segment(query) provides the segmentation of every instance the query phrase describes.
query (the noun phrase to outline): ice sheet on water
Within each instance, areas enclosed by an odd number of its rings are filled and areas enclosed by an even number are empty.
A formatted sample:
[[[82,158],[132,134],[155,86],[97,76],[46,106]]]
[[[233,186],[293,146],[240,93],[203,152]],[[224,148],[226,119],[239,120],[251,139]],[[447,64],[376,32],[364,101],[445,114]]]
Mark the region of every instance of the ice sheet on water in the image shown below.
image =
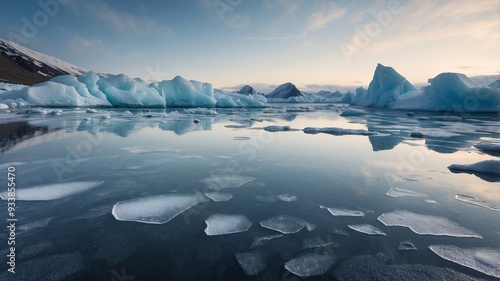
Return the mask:
[[[121,148],[131,153],[138,154],[161,153],[177,153],[180,151],[178,150],[167,148],[150,147],[146,146],[135,146],[133,147],[127,147]]]
[[[285,268],[290,272],[300,277],[305,277],[322,275],[327,272],[336,260],[335,256],[314,254],[309,253],[305,255],[291,260],[285,263]]]
[[[348,225],[349,228],[358,232],[364,233],[370,235],[381,235],[386,236],[386,234],[384,232],[373,226],[368,224],[361,224],[357,225]]]
[[[297,196],[288,194],[280,194],[282,195],[277,195],[277,197],[280,201],[287,202],[297,201]]]
[[[120,221],[130,221],[151,224],[162,224],[166,223],[181,213],[202,202],[206,202],[209,200],[204,195],[200,193],[194,194],[181,194],[163,195],[151,196],[133,199],[116,203],[112,209],[112,213],[115,218]]]
[[[258,274],[262,271],[267,267],[265,255],[263,253],[255,252],[256,253],[249,252],[244,253],[236,253],[235,256],[237,261],[244,272],[247,276],[253,276]]]
[[[362,217],[366,214],[364,212],[356,210],[341,209],[335,208],[329,208],[321,205],[320,208],[325,209],[326,209],[334,216],[347,216]]]
[[[467,203],[485,208],[490,209],[490,210],[500,212],[500,205],[496,205],[483,200],[476,197],[460,194],[458,194],[454,197],[458,200]]]
[[[471,164],[453,164],[448,167],[449,170],[453,172],[457,171],[470,172],[489,173],[500,174],[500,160],[487,160],[483,161]]]
[[[465,249],[450,245],[432,245],[428,247],[436,254],[442,258],[447,260],[472,269],[493,277],[500,278],[500,249],[482,248],[471,248]]]
[[[340,115],[341,116],[358,116],[365,115],[366,113],[365,111],[357,109],[350,108],[346,108]]]
[[[214,215],[209,216],[205,221],[207,225],[206,229],[204,230],[206,234],[210,236],[219,235],[223,235],[244,232],[250,228],[252,224],[248,218],[242,215],[212,214]]]
[[[91,189],[101,185],[104,181],[94,181],[92,182],[75,182],[55,184],[44,185],[36,186],[28,188],[22,188],[16,189],[16,200],[21,201],[44,201],[60,199],[64,197],[83,192]],[[0,197],[4,200],[8,199],[7,192],[1,192]]]
[[[491,152],[495,152],[500,153],[500,143],[485,142],[481,142],[473,146],[481,150]]]
[[[233,197],[233,195],[229,193],[219,192],[209,192],[204,194],[206,195],[206,196],[216,202],[228,201],[229,200]]]
[[[398,250],[403,251],[408,251],[417,250],[417,249],[412,242],[408,241],[401,241],[398,246]]]
[[[113,206],[111,205],[103,205],[105,206],[101,206],[90,209],[89,211],[75,218],[76,219],[91,219],[96,218],[102,216],[111,212]]]
[[[17,265],[20,268],[25,270],[16,270],[16,274],[6,271],[0,273],[0,280],[19,281],[37,281],[41,280],[48,281],[58,281],[63,280],[67,277],[82,270],[83,268],[82,257],[77,251],[72,253],[52,255],[31,260]]]
[[[209,177],[202,180],[202,182],[206,184],[210,189],[215,190],[220,190],[233,187],[238,187],[244,184],[252,181],[256,179],[253,177],[248,176],[232,175],[214,175]]]
[[[259,223],[262,227],[280,232],[284,234],[288,234],[295,233],[299,231],[305,227],[308,231],[312,231],[316,226],[310,223],[305,220],[292,216],[288,215],[279,215],[281,216],[276,216]]]
[[[367,130],[363,129],[349,129],[333,127],[320,128],[316,127],[307,127],[303,129],[304,133],[309,134],[313,134],[324,133],[332,135],[340,136],[345,135],[359,135],[368,136],[375,135],[378,133],[376,132],[371,132]]]
[[[13,167],[11,166],[17,167],[17,166],[26,164],[26,162],[12,162],[8,163],[0,164],[0,168],[1,170],[5,170],[9,167]]]
[[[398,210],[386,213],[385,213],[378,217],[378,220],[387,226],[401,226],[410,228],[415,233],[423,235],[427,234],[430,235],[441,235],[459,237],[469,237],[482,238],[480,235],[473,231],[463,227],[445,218],[436,216],[418,214],[403,210]]]
[[[53,218],[54,217],[50,217],[50,218],[41,219],[39,220],[24,224],[21,224],[18,228],[19,231],[22,232],[29,231],[35,229],[44,227],[48,225],[49,223]]]
[[[425,194],[416,192],[408,190],[397,188],[390,188],[386,195],[390,197],[403,197],[407,196],[412,197],[421,197],[428,196]]]
[[[269,241],[276,238],[282,237],[285,235],[279,234],[275,235],[271,235],[267,236],[259,237],[254,238],[254,240],[251,246],[251,249],[258,247],[263,245]]]

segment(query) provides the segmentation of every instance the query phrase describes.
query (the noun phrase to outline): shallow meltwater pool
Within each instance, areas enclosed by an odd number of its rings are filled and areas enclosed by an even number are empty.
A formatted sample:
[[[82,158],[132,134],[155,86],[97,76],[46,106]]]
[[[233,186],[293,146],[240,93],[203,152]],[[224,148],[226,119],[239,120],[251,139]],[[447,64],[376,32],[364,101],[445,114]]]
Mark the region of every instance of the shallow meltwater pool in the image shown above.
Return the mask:
[[[493,280],[500,277],[500,119],[498,114],[465,115],[370,109],[345,110],[344,105],[322,104],[277,105],[261,109],[184,109],[170,110],[48,108],[0,113],[1,151],[0,162],[2,186],[0,208],[4,222],[8,222],[8,171],[15,175],[15,275],[2,268],[0,280],[410,280]],[[1,232],[0,249],[3,262],[11,260],[10,232]]]

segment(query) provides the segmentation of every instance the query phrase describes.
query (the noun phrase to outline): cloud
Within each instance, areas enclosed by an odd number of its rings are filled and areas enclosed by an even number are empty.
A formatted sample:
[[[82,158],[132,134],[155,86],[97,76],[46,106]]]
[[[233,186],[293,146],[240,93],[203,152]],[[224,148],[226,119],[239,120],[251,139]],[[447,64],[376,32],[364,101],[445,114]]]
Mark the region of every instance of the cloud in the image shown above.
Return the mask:
[[[78,3],[94,17],[106,23],[118,32],[124,33],[128,33],[132,32],[136,34],[146,35],[159,34],[167,36],[172,34],[173,32],[172,28],[156,22],[153,20],[144,16],[140,16],[124,11],[120,11],[110,6],[110,5],[103,1],[97,0],[99,1],[81,1]]]
[[[309,18],[309,22],[306,28],[306,33],[320,30],[326,27],[331,23],[336,21],[343,17],[347,12],[347,8],[341,8],[335,5],[331,4],[328,5],[323,3],[318,6],[318,11],[312,14]]]
[[[105,52],[106,48],[102,40],[101,40],[94,38],[87,39],[80,36],[75,35],[75,37],[72,41],[71,45],[71,49],[72,51],[77,53],[88,52],[89,50],[101,52]]]

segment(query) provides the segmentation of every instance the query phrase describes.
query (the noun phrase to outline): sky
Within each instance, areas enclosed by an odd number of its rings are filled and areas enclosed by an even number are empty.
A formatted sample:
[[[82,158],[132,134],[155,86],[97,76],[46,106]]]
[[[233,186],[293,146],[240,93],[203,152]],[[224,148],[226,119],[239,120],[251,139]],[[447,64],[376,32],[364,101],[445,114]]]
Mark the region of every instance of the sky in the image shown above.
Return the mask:
[[[237,88],[247,83],[265,92],[282,83],[292,82],[302,90],[338,90],[368,85],[377,63],[393,67],[413,84],[421,84],[442,72],[459,72],[471,76],[500,74],[500,1],[446,0],[375,0],[371,1],[311,0],[185,0],[181,1],[131,0],[28,0],[24,1],[4,1],[0,21],[0,37],[67,61],[88,70],[115,74],[122,73],[149,81],[159,81],[180,75],[188,79],[212,83],[217,88]]]

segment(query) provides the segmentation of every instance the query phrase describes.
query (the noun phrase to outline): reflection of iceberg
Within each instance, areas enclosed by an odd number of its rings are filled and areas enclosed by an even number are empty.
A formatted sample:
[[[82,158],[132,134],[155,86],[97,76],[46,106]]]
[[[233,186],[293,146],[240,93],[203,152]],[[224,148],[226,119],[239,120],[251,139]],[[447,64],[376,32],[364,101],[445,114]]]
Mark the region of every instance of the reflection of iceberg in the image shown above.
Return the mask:
[[[18,150],[30,146],[58,139],[64,138],[68,133],[57,128],[51,129],[45,126],[39,126],[30,124],[27,122],[12,122],[14,123],[0,124],[0,150],[2,154],[10,150]]]

